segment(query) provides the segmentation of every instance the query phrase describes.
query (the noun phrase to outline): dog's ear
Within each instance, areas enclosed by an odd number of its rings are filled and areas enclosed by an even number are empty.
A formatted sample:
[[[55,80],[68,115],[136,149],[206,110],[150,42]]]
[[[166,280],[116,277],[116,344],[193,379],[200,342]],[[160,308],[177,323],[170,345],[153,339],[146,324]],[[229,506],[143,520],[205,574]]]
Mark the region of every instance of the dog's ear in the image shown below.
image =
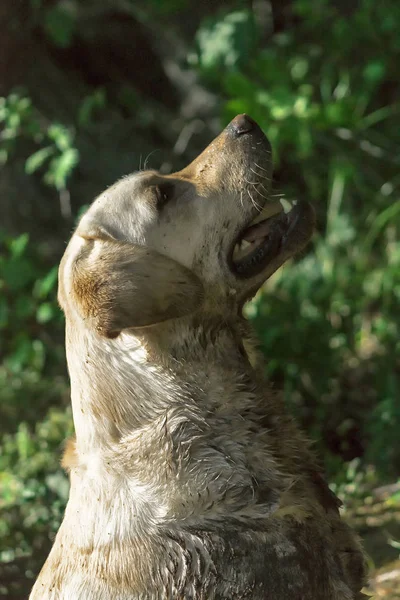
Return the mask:
[[[197,276],[188,269],[175,261],[147,248],[101,236],[87,237],[75,259],[67,262],[64,267],[64,278],[68,277],[69,299],[73,301],[77,310],[98,332],[107,337],[116,337],[123,329],[148,327],[164,321],[189,315],[201,306],[203,295],[203,287]],[[70,273],[65,273],[67,263]]]

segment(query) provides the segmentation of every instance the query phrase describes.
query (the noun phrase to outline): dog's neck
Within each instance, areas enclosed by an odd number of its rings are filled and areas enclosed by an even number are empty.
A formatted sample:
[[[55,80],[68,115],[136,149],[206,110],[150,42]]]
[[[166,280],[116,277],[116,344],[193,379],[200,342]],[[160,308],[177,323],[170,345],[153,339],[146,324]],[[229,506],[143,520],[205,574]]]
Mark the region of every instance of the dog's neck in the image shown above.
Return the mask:
[[[240,378],[245,370],[248,374],[251,369],[243,344],[244,332],[246,348],[251,344],[247,326],[239,321],[224,322],[220,319],[209,320],[207,324],[183,319],[134,333],[130,332],[122,333],[118,338],[109,340],[88,332],[78,333],[76,328],[67,326],[67,353],[71,382],[74,417],[78,443],[83,446],[112,444],[122,437],[150,423],[170,410],[188,403],[194,407],[214,396],[216,390],[231,373]]]
[[[214,317],[181,319],[161,324],[154,329],[150,328],[144,331],[138,338],[140,343],[146,350],[149,363],[168,364],[169,369],[175,370],[176,363],[182,366],[186,364],[190,369],[195,362],[213,359],[216,364],[221,365],[234,361],[235,363],[239,360],[239,369],[248,363],[247,348],[255,347],[254,339],[249,323],[240,317],[227,319],[220,315]]]
[[[262,479],[268,457],[262,450],[250,459],[250,452],[258,426],[257,421],[253,370],[243,350],[239,335],[242,325],[213,322],[206,326],[182,321],[165,325],[163,330],[138,334],[125,333],[113,340],[94,338],[89,335],[77,345],[84,353],[69,352],[68,356],[72,387],[72,396],[77,442],[77,465],[71,478],[73,505],[89,501],[94,488],[113,495],[115,489],[126,489],[125,502],[139,502],[136,490],[151,490],[156,505],[162,504],[164,484],[169,488],[169,497],[161,512],[165,515],[186,515],[190,503],[202,510],[212,495],[216,504],[228,502],[238,509],[250,501],[253,493],[253,476]],[[267,475],[274,480],[275,465],[271,464]],[[186,490],[188,498],[182,503],[182,489]],[[256,420],[244,417],[252,410]],[[168,338],[168,354],[164,345]]]

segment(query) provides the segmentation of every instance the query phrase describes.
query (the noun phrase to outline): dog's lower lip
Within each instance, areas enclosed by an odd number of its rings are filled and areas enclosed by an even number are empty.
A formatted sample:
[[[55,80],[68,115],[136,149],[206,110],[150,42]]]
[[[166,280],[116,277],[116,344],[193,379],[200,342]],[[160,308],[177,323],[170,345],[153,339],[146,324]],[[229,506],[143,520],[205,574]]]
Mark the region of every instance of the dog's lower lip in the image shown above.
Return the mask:
[[[265,237],[263,242],[258,245],[251,253],[242,259],[236,262],[233,262],[234,268],[237,274],[243,278],[247,278],[256,275],[264,269],[265,265],[269,263],[280,251],[282,239],[279,235],[273,234],[273,235]]]
[[[267,267],[269,263],[282,254],[284,250],[289,248],[289,254],[295,253],[297,244],[296,239],[298,232],[301,239],[302,237],[303,221],[302,216],[311,209],[306,202],[295,205],[289,213],[282,212],[260,223],[256,226],[262,233],[267,232],[265,236],[261,237],[257,236],[256,231],[253,235],[253,226],[248,227],[239,235],[238,239],[243,240],[255,238],[254,249],[247,252],[245,256],[237,259],[233,258],[233,249],[230,255],[230,269],[240,278],[247,279],[260,274]]]

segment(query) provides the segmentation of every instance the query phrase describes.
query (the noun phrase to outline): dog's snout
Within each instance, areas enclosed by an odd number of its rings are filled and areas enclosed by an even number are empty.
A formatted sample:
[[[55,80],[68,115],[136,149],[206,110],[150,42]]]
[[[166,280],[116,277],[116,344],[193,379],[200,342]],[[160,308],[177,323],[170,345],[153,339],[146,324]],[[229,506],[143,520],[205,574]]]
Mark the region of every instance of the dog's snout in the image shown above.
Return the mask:
[[[228,127],[236,137],[247,133],[259,127],[256,122],[250,117],[246,114],[240,114],[233,119]]]

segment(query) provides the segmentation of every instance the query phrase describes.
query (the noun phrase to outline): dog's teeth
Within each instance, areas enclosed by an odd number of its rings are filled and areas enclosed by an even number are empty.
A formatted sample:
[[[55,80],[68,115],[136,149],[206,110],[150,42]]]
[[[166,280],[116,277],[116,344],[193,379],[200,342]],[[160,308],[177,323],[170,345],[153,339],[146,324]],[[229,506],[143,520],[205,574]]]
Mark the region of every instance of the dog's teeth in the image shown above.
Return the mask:
[[[247,241],[244,238],[242,241],[242,246],[243,250],[245,250],[251,246],[251,243]]]
[[[263,208],[257,217],[252,221],[252,225],[254,225],[280,213],[282,209],[281,204],[278,201],[274,202],[268,202]]]
[[[281,203],[284,213],[287,214],[291,211],[293,207],[292,203],[285,199],[286,198],[282,198],[278,201]]]

